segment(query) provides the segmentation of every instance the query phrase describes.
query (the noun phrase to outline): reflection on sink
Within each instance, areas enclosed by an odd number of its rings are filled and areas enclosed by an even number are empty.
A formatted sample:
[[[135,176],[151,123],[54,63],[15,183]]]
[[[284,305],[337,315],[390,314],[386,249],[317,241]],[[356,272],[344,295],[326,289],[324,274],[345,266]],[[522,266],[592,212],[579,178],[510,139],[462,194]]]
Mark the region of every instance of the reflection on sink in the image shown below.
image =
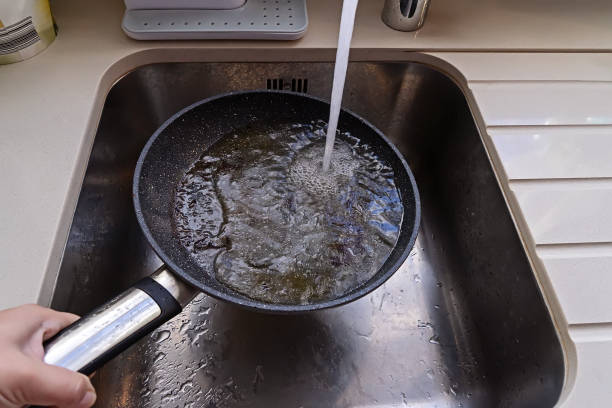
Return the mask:
[[[386,284],[367,297],[343,307],[301,316],[276,316],[255,314],[200,295],[177,317],[101,369],[93,379],[99,393],[98,407],[317,407],[398,406],[467,407],[554,406],[564,381],[564,366],[561,346],[464,98],[454,83],[443,74],[417,63],[351,63],[348,74],[344,105],[374,123],[399,147],[413,170],[422,196],[422,226],[416,246],[405,264]],[[161,263],[151,250],[138,228],[132,209],[131,178],[140,149],[156,128],[177,110],[200,99],[227,91],[271,87],[298,88],[325,98],[331,93],[332,63],[191,63],[147,65],[127,75],[114,86],[106,101],[67,244],[51,306],[82,314],[155,269]]]

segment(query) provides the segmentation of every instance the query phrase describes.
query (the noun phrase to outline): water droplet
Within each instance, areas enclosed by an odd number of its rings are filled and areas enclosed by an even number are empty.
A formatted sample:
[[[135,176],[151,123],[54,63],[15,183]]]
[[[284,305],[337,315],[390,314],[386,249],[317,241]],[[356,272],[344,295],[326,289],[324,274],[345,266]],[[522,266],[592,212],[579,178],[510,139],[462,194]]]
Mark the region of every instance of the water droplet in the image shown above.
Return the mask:
[[[193,388],[193,384],[192,381],[188,381],[181,385],[181,386],[179,390],[180,393],[183,393],[187,391],[189,387],[190,388]]]
[[[429,343],[436,344],[440,344],[440,340],[439,336],[435,335],[434,335],[429,339]]]
[[[191,345],[196,345],[201,337],[206,334],[209,330],[208,327],[197,333],[196,334],[193,338],[191,342]]]
[[[202,307],[198,313],[199,318],[200,317],[210,314],[211,308],[209,307]]]
[[[190,323],[191,322],[187,321],[183,323],[180,328],[179,331],[180,334],[185,334],[190,327]]]
[[[414,274],[413,277],[414,282],[419,283],[422,281],[420,275],[416,274]]]
[[[162,330],[155,334],[154,341],[158,343],[161,343],[168,339],[170,336],[170,331],[168,330]]]
[[[154,364],[158,363],[160,361],[166,357],[166,354],[162,352],[159,352],[155,357],[153,363]]]
[[[175,399],[175,395],[173,395],[175,391],[174,389],[169,389],[167,390],[161,394],[160,399],[163,406],[164,404],[164,406],[169,403]]]
[[[255,372],[254,377],[252,381],[253,393],[257,393],[259,385],[263,382],[265,378],[264,375],[263,370],[263,366],[261,365],[257,365],[255,369]]]
[[[427,377],[431,379],[433,379],[435,375],[434,371],[431,368],[426,371],[426,373]]]
[[[443,285],[441,281],[438,281],[436,284],[437,287],[441,288]]]
[[[424,322],[420,320],[418,320],[417,323],[417,327],[420,328],[434,328],[433,324],[429,322]]]
[[[440,307],[440,305],[436,304],[435,306],[434,304],[434,309],[439,309]]]

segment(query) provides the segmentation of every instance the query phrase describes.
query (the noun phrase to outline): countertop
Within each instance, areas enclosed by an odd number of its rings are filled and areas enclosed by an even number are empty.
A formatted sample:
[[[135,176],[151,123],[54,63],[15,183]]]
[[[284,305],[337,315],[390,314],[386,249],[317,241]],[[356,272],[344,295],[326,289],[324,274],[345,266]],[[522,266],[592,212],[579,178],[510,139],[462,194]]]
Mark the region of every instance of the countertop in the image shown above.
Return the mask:
[[[351,59],[356,60],[414,60],[434,65],[451,75],[465,91],[533,264],[535,272],[560,333],[567,356],[567,379],[560,407],[598,407],[612,398],[612,380],[607,371],[612,364],[612,218],[607,215],[612,205],[612,166],[609,153],[612,139],[612,2],[598,1],[581,2],[579,8],[574,1],[470,1],[434,0],[424,27],[416,33],[393,32],[380,21],[381,0],[367,0],[359,5]],[[310,29],[302,40],[291,42],[205,41],[175,42],[137,42],[126,37],[119,28],[124,5],[118,0],[103,2],[68,0],[54,0],[51,7],[59,28],[58,38],[46,51],[27,61],[0,67],[0,186],[4,192],[0,205],[0,251],[3,267],[0,273],[0,309],[30,301],[48,305],[106,92],[118,78],[138,66],[161,61],[225,61],[330,60],[334,58],[341,2],[309,0]]]

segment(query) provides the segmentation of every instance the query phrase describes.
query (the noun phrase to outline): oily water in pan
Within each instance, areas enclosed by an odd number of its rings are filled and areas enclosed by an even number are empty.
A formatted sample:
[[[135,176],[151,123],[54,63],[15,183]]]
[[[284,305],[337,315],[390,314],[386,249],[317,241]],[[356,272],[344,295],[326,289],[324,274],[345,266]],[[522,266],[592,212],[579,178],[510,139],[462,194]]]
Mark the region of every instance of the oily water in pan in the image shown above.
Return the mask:
[[[252,125],[222,137],[195,162],[184,176],[177,190],[174,215],[175,227],[183,246],[202,265],[214,265],[216,279],[245,296],[269,303],[292,304],[307,304],[336,298],[368,281],[384,263],[396,243],[402,221],[403,207],[394,179],[393,170],[373,153],[372,149],[347,133],[339,133],[334,146],[331,168],[326,172],[321,171],[325,140],[325,122],[277,125],[272,128],[263,123]]]

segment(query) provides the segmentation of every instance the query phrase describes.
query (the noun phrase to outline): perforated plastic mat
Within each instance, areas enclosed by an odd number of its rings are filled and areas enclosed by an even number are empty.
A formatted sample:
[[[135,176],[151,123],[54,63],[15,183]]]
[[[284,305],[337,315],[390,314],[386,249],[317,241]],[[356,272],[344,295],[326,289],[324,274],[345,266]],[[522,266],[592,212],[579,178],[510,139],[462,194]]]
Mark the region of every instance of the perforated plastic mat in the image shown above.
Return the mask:
[[[244,6],[236,9],[226,10],[154,10],[136,9],[126,10],[122,24],[123,30],[129,37],[140,40],[212,39],[293,40],[300,38],[305,34],[308,24],[307,10],[305,0],[248,0]]]

